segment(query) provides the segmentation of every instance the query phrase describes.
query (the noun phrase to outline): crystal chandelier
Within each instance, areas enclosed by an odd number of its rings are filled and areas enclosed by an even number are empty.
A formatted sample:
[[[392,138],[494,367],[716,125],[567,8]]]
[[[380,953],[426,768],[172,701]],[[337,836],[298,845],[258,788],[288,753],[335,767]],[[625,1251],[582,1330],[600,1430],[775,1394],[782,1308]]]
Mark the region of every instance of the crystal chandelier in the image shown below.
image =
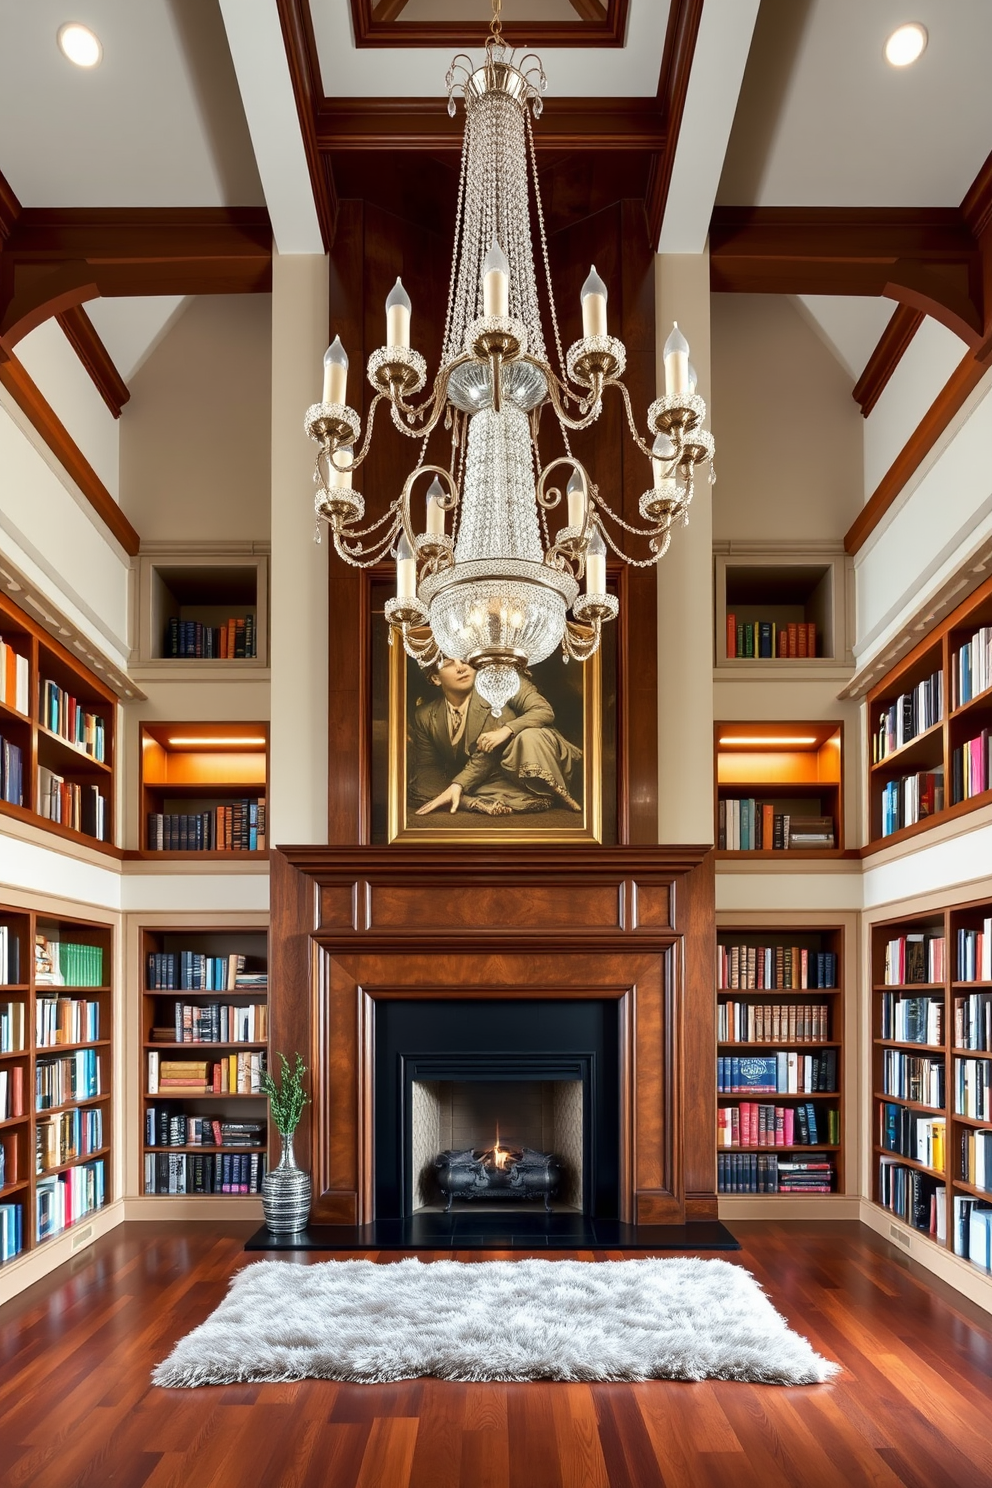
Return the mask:
[[[667,552],[673,524],[687,521],[696,466],[712,458],[714,447],[689,361],[689,349],[676,324],[664,348],[665,392],[647,410],[651,444],[640,436],[625,383],[626,348],[607,331],[607,287],[593,267],[581,290],[582,336],[563,357],[552,291],[531,121],[540,116],[547,78],[533,53],[517,62],[502,37],[496,0],[482,65],[457,56],[447,74],[449,115],[455,116],[457,95],[465,100],[465,122],[452,266],[440,369],[426,398],[427,364],[410,343],[411,303],[399,277],[386,302],[386,344],[371,355],[366,369],[374,392],[363,438],[359,416],[347,403],[348,358],[337,336],[324,357],[323,400],[306,410],[305,430],[319,447],[314,474],[317,519],[327,521],[338,556],[356,567],[372,567],[391,551],[396,560],[397,592],[384,606],[391,634],[425,668],[443,657],[462,659],[477,669],[476,688],[497,718],[518,689],[521,672],[562,647],[564,659],[586,660],[600,645],[602,623],[616,617],[619,604],[606,585],[607,547],[632,566],[650,566]],[[639,499],[643,527],[630,524],[612,510],[569,445],[569,434],[597,421],[608,388],[622,397],[632,439],[650,462],[652,485]],[[370,447],[376,410],[385,399],[398,432],[420,442],[419,457],[402,490],[382,515],[363,526],[366,504],[352,482]],[[556,364],[545,348],[531,229],[532,190]],[[541,412],[548,404],[561,431],[565,452],[543,464],[537,439]],[[429,436],[442,420],[452,442],[448,466],[426,463]],[[646,544],[647,557],[626,555],[617,528]],[[548,516],[563,504],[566,522],[551,536]],[[414,514],[413,494],[420,482],[423,519]]]

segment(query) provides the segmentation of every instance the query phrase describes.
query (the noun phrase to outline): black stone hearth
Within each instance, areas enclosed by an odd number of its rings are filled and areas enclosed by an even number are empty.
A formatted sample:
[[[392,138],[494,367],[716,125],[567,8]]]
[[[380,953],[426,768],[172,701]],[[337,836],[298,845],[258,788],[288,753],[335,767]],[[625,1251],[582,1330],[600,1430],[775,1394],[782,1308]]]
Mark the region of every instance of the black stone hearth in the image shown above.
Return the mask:
[[[722,1222],[711,1221],[682,1226],[637,1226],[580,1215],[532,1213],[487,1213],[470,1211],[450,1214],[420,1214],[407,1219],[378,1221],[366,1226],[313,1226],[297,1235],[273,1235],[263,1226],[245,1243],[246,1252],[325,1252],[482,1250],[532,1252],[546,1249],[554,1251],[638,1251],[652,1254],[676,1251],[739,1250],[739,1244]]]

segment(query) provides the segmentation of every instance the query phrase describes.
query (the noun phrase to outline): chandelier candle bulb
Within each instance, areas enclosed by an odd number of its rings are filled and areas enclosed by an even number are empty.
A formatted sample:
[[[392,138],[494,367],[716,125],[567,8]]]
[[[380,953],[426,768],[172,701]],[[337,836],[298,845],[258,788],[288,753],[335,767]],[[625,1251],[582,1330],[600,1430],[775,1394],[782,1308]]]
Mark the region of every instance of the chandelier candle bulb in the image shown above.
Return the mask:
[[[337,467],[336,459],[343,456],[350,462],[353,457],[353,445],[348,445],[339,449],[329,462],[330,476],[330,488],[335,489],[352,489],[352,469],[342,470]]]
[[[688,363],[688,390],[691,394],[695,394],[698,380],[696,372],[691,362]]]
[[[567,485],[568,523],[569,527],[578,529],[582,527],[585,510],[585,496],[583,480],[578,471],[573,471]]]
[[[689,392],[689,345],[674,321],[673,328],[665,344],[664,353],[665,383],[667,395]]]
[[[505,317],[509,315],[509,262],[499,243],[498,239],[494,237],[483,264],[483,312],[486,317]]]
[[[436,476],[430,486],[427,493],[426,516],[426,531],[428,535],[437,536],[443,535],[445,531],[445,512],[439,503],[444,494],[443,487]]]
[[[652,447],[652,460],[653,484],[656,489],[661,489],[668,475],[666,467],[670,464],[676,453],[674,444],[670,437],[663,433],[658,433]]]
[[[599,275],[593,264],[580,292],[584,338],[607,336],[607,304],[608,292],[606,284]]]
[[[345,404],[347,391],[348,357],[337,335],[323,356],[323,385],[322,402],[326,404]]]
[[[401,277],[397,277],[396,281],[385,302],[387,323],[386,346],[410,348],[410,330],[412,303],[402,283]]]
[[[598,525],[594,527],[588,543],[586,557],[586,593],[591,594],[604,594],[606,590],[606,544]]]
[[[416,598],[417,588],[416,559],[404,530],[400,536],[396,549],[397,595],[399,599]]]

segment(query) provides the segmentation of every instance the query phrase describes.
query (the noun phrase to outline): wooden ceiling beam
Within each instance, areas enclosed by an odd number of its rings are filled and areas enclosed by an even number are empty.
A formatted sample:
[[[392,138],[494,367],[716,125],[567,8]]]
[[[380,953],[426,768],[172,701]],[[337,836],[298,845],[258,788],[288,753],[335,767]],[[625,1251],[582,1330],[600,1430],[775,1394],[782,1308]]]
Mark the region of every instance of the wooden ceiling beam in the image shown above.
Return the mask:
[[[660,239],[701,17],[704,0],[672,0],[660,73],[657,98],[665,133],[665,142],[654,154],[645,202],[647,228],[652,247],[656,250]]]
[[[330,161],[322,153],[316,126],[317,111],[323,95],[317,51],[308,0],[277,0],[280,21],[317,217],[325,250],[329,252],[335,237],[338,209],[337,193]]]
[[[483,46],[490,29],[489,19],[469,20],[406,21],[399,18],[408,0],[351,0],[352,27],[356,47],[416,47],[478,49]],[[570,0],[577,18],[565,21],[502,21],[503,34],[511,46],[532,49],[560,47],[623,47],[625,40],[630,0]],[[295,5],[306,0],[291,0]]]
[[[910,343],[925,319],[924,312],[900,303],[890,319],[853,390],[852,396],[859,406],[864,418],[868,417]]]
[[[337,150],[462,152],[464,119],[449,117],[444,99],[350,98],[322,100],[317,112],[316,130],[319,149],[328,152]],[[546,100],[541,118],[534,126],[535,146],[539,154],[554,150],[613,151],[639,149],[647,151],[665,150],[667,138],[656,98],[557,98]]]
[[[129,400],[130,392],[90,319],[81,306],[77,305],[59,314],[56,319],[114,418],[119,418],[123,407]]]

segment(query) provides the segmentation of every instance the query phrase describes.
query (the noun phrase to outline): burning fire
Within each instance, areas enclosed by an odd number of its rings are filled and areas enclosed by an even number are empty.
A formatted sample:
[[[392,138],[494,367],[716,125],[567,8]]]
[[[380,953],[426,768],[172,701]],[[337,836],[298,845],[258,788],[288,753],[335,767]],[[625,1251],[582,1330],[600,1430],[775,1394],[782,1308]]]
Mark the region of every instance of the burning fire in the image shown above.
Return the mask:
[[[505,1170],[511,1159],[511,1150],[500,1146],[499,1129],[497,1123],[496,1134],[496,1140],[492,1150],[493,1161],[496,1168],[500,1170]]]

